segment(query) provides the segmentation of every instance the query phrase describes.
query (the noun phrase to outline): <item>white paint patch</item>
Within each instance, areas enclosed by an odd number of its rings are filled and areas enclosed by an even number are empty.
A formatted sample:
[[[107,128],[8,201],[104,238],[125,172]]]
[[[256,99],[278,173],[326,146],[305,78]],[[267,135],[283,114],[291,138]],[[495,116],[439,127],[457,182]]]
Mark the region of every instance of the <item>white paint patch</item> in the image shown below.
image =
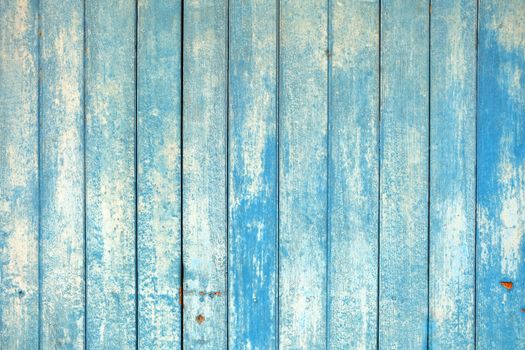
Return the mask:
[[[525,161],[516,167],[504,152],[499,168],[499,179],[502,199],[499,217],[500,222],[498,235],[501,240],[502,274],[515,278],[519,271],[519,266],[522,262],[521,247],[524,234],[525,220]],[[504,151],[507,148],[503,147]]]

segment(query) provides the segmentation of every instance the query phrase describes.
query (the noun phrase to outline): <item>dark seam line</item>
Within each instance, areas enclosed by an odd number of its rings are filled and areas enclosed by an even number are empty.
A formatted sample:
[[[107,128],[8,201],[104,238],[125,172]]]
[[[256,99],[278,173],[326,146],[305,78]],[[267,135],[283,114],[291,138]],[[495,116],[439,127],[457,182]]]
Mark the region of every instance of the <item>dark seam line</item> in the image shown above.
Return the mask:
[[[42,203],[42,171],[41,138],[42,110],[41,106],[42,102],[42,73],[41,50],[42,26],[41,6],[42,7],[41,1],[38,1],[37,18],[37,66],[37,121],[37,168],[38,190],[38,227],[37,231],[38,241],[37,245],[38,275],[38,332],[37,336],[38,348],[42,349],[42,333],[43,329],[42,318],[42,282],[43,277],[42,270]]]
[[[331,141],[330,137],[331,125],[330,121],[331,117],[331,105],[332,101],[331,96],[331,84],[332,64],[331,60],[332,50],[332,17],[331,19],[332,5],[331,0],[327,0],[327,46],[326,53],[327,75],[327,87],[326,91],[327,97],[326,115],[327,119],[326,142],[326,189],[326,199],[325,220],[326,228],[325,237],[326,241],[325,252],[326,255],[325,260],[325,342],[325,348],[329,349],[330,329],[329,321],[331,305],[330,300],[330,274],[331,252],[331,222],[330,218],[331,208],[330,184],[331,176],[330,168],[331,162]]]
[[[184,183],[183,169],[184,149],[183,145],[184,139],[184,134],[183,130],[184,124],[183,119],[184,121],[184,0],[181,1],[180,18],[180,88],[180,141],[180,188],[180,236],[180,290],[179,294],[180,316],[180,331],[181,349],[184,349],[184,270],[183,251],[184,253],[183,245],[184,241],[183,236],[183,230],[184,218],[183,214],[184,202],[183,181]]]
[[[280,300],[279,296],[280,280],[280,243],[279,239],[280,233],[280,214],[279,210],[280,206],[280,125],[280,95],[281,91],[280,80],[280,6],[280,0],[276,0],[276,5],[276,82],[276,140],[277,144],[276,150],[277,160],[276,189],[276,217],[277,221],[276,228],[277,229],[276,236],[276,247],[275,256],[276,260],[275,264],[277,275],[276,281],[275,298],[276,302],[275,309],[276,316],[275,325],[275,338],[276,344],[275,349],[279,349],[280,333]]]
[[[428,350],[430,345],[430,313],[431,309],[430,302],[431,304],[430,293],[430,269],[431,239],[430,224],[431,210],[430,205],[431,207],[431,76],[431,55],[432,47],[431,43],[432,13],[432,0],[429,0],[428,17],[428,95],[427,99],[428,107],[428,150],[427,173],[427,326],[426,345]]]
[[[135,349],[139,350],[139,289],[138,252],[138,216],[139,218],[138,211],[138,27],[139,23],[138,16],[138,0],[135,0],[135,47],[134,68],[135,92],[134,138],[134,167],[135,189],[134,187],[135,195],[134,201],[135,219],[135,248],[134,246],[135,252]]]
[[[84,329],[84,349],[87,349],[87,205],[86,162],[86,87],[86,51],[87,47],[86,42],[87,37],[86,34],[86,0],[83,0],[83,47],[82,51],[83,63],[83,78],[82,97],[83,129],[83,239],[84,247],[83,245],[84,291],[84,317],[83,321]]]
[[[230,332],[229,321],[230,321],[229,314],[230,295],[229,290],[229,267],[229,249],[230,241],[229,237],[230,233],[229,210],[229,163],[230,159],[229,144],[230,141],[229,132],[230,127],[229,122],[230,109],[229,105],[230,99],[230,1],[227,0],[226,17],[226,102],[226,131],[225,135],[226,139],[226,157],[225,161],[226,165],[226,190],[225,197],[226,201],[225,205],[226,223],[226,257],[225,261],[226,265],[226,285],[225,283],[226,292],[226,348],[229,349]]]
[[[478,295],[477,284],[477,271],[478,263],[477,265],[478,254],[477,250],[478,240],[478,213],[477,209],[478,205],[478,131],[478,110],[479,100],[478,96],[479,86],[479,0],[476,3],[476,21],[475,44],[476,55],[475,58],[475,70],[476,68],[475,77],[475,172],[474,177],[475,187],[474,220],[474,306],[474,349],[477,348],[477,302]]]
[[[382,155],[381,132],[381,75],[381,58],[382,54],[381,45],[382,34],[381,36],[382,26],[381,14],[382,6],[382,1],[379,1],[378,12],[378,69],[378,103],[377,107],[378,117],[377,134],[378,170],[377,205],[377,267],[376,274],[377,272],[376,309],[376,348],[379,349],[379,339],[380,341],[379,332],[380,320],[379,316],[380,310],[380,272],[381,252],[380,248],[381,228],[381,159]]]

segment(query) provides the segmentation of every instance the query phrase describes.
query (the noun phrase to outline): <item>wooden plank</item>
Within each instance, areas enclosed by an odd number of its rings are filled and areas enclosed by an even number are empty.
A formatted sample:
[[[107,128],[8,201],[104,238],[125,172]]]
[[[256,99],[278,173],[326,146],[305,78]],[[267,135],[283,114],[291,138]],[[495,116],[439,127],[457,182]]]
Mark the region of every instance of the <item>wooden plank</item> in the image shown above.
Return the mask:
[[[87,318],[87,348],[105,348],[134,349],[136,340],[135,315],[135,170],[134,162],[135,138],[135,2],[128,0],[110,1],[94,0],[86,3],[87,50],[86,59],[86,202]]]
[[[332,2],[331,12],[333,45],[331,67],[330,141],[329,194],[330,202],[329,217],[330,222],[329,231],[330,239],[328,263],[329,269],[329,329],[330,349],[362,349],[375,348],[377,339],[378,228],[379,150],[378,146],[379,116],[379,7],[378,1],[360,2],[346,0]]]
[[[327,228],[327,130],[328,126],[327,103],[327,18],[328,10],[326,1],[293,1],[283,0],[280,4],[280,58],[279,173],[279,314],[279,346],[283,348],[324,348],[326,344],[326,266],[327,248],[326,244]]]
[[[39,327],[39,279],[38,255],[39,209],[38,150],[38,46],[37,25],[38,1],[17,0],[0,2],[0,107],[0,177],[0,349],[38,349]]]
[[[138,341],[140,349],[174,349],[180,347],[181,335],[181,302],[179,294],[181,283],[181,154],[180,150],[181,120],[181,1],[157,0],[153,1],[139,0],[138,5],[138,118],[137,141],[138,171],[138,237],[138,283],[139,295],[138,316],[139,328]]]
[[[273,349],[277,348],[277,247],[277,49],[277,2],[262,0],[240,1],[230,1],[230,56],[229,143],[229,289],[229,344],[231,349]]]
[[[428,178],[429,64],[429,2],[424,0],[386,0],[382,2],[381,25],[381,145],[380,264],[379,349],[421,349],[427,346],[428,283],[427,273],[428,263]]]
[[[184,303],[183,323],[184,347],[204,349],[219,349],[227,347],[227,182],[227,59],[228,8],[226,0],[196,0],[184,2],[183,77],[183,199],[183,255],[184,277],[183,283]]]
[[[45,1],[40,4],[42,37],[41,42],[41,128],[40,132],[41,198],[41,233],[40,237],[41,291],[41,348],[83,348],[84,344],[84,194],[84,121],[83,99],[84,3],[80,0],[64,2],[58,1]]]
[[[441,349],[474,349],[475,249],[475,228],[476,90],[476,0],[441,0],[432,2],[431,25],[431,52],[430,177],[430,258],[429,306],[430,310],[429,347]]]
[[[477,348],[523,349],[525,342],[524,323],[525,291],[525,82],[525,4],[522,0],[503,1],[479,1],[478,98],[478,123],[477,194],[478,198],[477,217],[478,242],[477,277]],[[514,287],[510,290],[503,287],[499,282],[512,282]]]

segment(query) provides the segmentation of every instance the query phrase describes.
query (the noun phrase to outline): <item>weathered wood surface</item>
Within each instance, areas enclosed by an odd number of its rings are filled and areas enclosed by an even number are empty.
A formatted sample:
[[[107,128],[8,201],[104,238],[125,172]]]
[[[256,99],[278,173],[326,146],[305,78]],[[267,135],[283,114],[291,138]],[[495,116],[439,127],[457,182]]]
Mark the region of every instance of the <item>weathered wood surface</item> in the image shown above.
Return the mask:
[[[525,186],[525,4],[524,0],[359,0],[176,0],[71,0],[15,0],[0,2],[0,349],[166,349],[426,349],[524,349],[525,271],[523,253]]]
[[[277,42],[278,16],[277,1],[259,0],[244,1],[230,1],[229,68],[229,219],[229,282],[228,286],[229,308],[229,349],[277,349],[277,344],[277,214],[277,164],[277,87]]]
[[[425,0],[384,0],[381,6],[381,98],[380,240],[379,293],[379,349],[423,349],[427,342],[428,286],[428,196],[429,114],[429,2]]]
[[[279,150],[279,348],[324,348],[326,344],[326,296],[327,276],[326,271],[327,245],[327,136],[328,132],[327,97],[328,86],[327,73],[328,25],[327,16],[327,2],[314,0],[300,1],[283,0],[280,4],[280,50]]]
[[[184,2],[183,75],[183,116],[184,120],[183,131],[183,264],[184,268],[183,291],[184,304],[183,321],[184,347],[204,349],[221,349],[227,347],[227,204],[227,115],[228,13],[228,0],[195,0]]]
[[[451,1],[432,1],[431,25],[430,118],[430,161],[429,262],[430,266],[429,297],[430,322],[429,327],[429,343],[435,349],[474,349],[475,220],[476,116],[476,0]]]
[[[84,3],[79,0],[65,2],[53,0],[41,2],[40,9],[41,13],[40,68],[41,75],[40,112],[40,180],[41,232],[40,236],[41,304],[41,328],[40,343],[42,349],[83,349],[85,336],[84,311],[85,306],[84,251],[84,92],[83,84],[84,80],[83,58],[84,54]]]
[[[328,338],[331,349],[370,349],[375,347],[377,335],[378,224],[379,142],[379,4],[375,2],[358,2],[346,0],[332,2],[331,13],[331,64],[329,150],[329,214],[328,298]]]
[[[38,91],[39,87],[38,72],[38,1],[17,0],[0,2],[0,347],[7,349],[36,349],[39,344],[39,209],[39,138]]]
[[[143,349],[174,349],[179,346],[181,339],[181,302],[179,290],[181,285],[181,119],[181,21],[182,1],[142,0],[138,2],[137,73],[137,205],[137,244],[138,288],[138,348]]]
[[[483,0],[479,4],[478,96],[477,177],[477,253],[477,344],[479,349],[499,348],[504,349],[525,349],[524,315],[525,298],[525,91],[525,2],[521,0],[503,1],[496,2]],[[513,287],[509,290],[503,287],[499,282],[513,282]]]
[[[86,70],[85,74],[86,112],[86,156],[85,160],[86,182],[86,321],[87,347],[105,349],[135,349],[136,340],[135,221],[135,82],[135,2],[128,0],[111,1],[94,0],[86,2]]]

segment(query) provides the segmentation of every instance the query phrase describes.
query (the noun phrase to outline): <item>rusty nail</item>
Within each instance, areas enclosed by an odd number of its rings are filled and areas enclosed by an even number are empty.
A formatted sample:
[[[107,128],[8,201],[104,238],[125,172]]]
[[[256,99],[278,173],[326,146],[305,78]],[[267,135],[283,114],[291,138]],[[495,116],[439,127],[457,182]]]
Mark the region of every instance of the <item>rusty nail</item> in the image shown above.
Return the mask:
[[[503,281],[499,283],[501,284],[501,285],[508,290],[510,290],[513,288],[513,284],[512,282],[504,281]]]
[[[205,320],[205,317],[201,314],[199,314],[196,318],[196,320],[198,324],[202,324]]]

